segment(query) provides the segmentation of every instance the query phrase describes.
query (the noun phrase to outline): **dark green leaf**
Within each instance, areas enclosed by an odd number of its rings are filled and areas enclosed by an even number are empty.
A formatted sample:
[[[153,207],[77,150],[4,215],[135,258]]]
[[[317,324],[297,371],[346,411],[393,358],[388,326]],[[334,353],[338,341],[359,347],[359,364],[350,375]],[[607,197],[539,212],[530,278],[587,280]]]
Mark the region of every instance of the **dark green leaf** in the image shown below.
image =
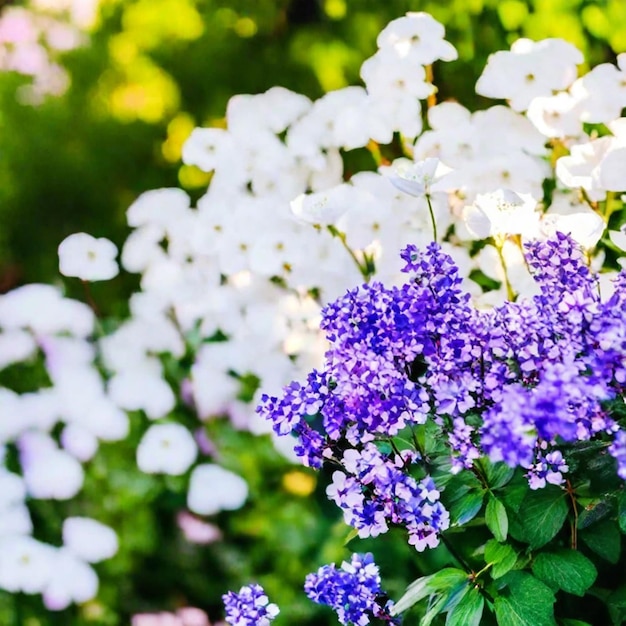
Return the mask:
[[[605,449],[600,451],[587,460],[585,471],[586,476],[590,481],[592,489],[597,493],[617,488],[621,485],[622,481],[617,474],[617,464],[616,459]]]
[[[534,575],[555,590],[560,589],[568,593],[581,596],[592,586],[597,576],[597,570],[591,561],[581,553],[574,550],[565,549],[554,552],[543,552],[537,555],[532,566]]]
[[[497,621],[499,626],[555,626],[556,624],[553,613],[554,594],[547,586],[533,576],[524,572],[515,571],[507,575],[507,587],[502,594],[495,598],[494,604]]]
[[[593,626],[587,622],[579,621],[581,620],[571,619],[561,619],[560,622],[561,626]]]
[[[449,510],[452,525],[462,525],[468,522],[476,516],[482,507],[484,494],[484,491],[471,491],[466,494],[451,504]]]
[[[618,519],[620,530],[624,533],[626,533],[626,491],[622,491],[618,497]]]
[[[479,626],[484,608],[484,599],[480,592],[476,587],[471,587],[463,596],[459,601],[448,613],[446,621],[446,626]]]
[[[434,574],[422,577],[414,581],[407,589],[405,593],[395,604],[392,610],[392,615],[398,615],[429,595],[446,590],[451,590],[466,581],[468,577],[466,572],[462,570],[454,568],[444,568]]]
[[[492,495],[489,495],[487,506],[486,505],[485,521],[487,526],[498,542],[502,542],[506,540],[508,529],[508,517],[504,505]]]
[[[563,491],[555,487],[545,487],[544,489],[529,492],[523,500],[516,520],[517,524],[511,524],[510,531],[515,538],[530,544],[531,548],[535,549],[544,545],[554,537],[562,527],[568,514],[568,506],[565,499],[566,495]]]
[[[588,503],[579,514],[577,524],[578,529],[584,529],[603,519],[613,512],[613,506],[608,500],[596,499]]]
[[[514,476],[512,480],[507,484],[507,488],[500,493],[499,497],[507,509],[508,511],[517,513],[520,509],[522,503],[527,494],[530,492],[527,479],[523,475],[519,474]]]
[[[622,586],[610,593],[606,599],[606,602],[613,624],[617,626],[622,624],[626,619],[626,586]]]
[[[619,560],[621,545],[621,536],[616,523],[610,520],[606,520],[590,527],[579,532],[579,536],[582,540],[590,549],[610,563],[615,563]]]
[[[485,547],[485,559],[486,563],[492,563],[491,575],[494,580],[503,576],[513,568],[517,560],[517,555],[513,548],[509,545],[499,543],[495,540],[490,540]]]

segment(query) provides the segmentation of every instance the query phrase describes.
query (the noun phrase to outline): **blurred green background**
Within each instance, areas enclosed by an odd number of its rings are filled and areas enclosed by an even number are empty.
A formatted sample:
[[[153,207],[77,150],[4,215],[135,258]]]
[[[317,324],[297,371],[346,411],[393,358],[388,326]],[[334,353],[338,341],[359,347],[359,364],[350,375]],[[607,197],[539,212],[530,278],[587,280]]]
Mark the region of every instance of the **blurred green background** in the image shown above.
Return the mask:
[[[77,230],[108,237],[121,246],[127,234],[124,211],[141,192],[162,186],[182,186],[196,198],[205,191],[209,176],[180,162],[181,146],[195,125],[222,125],[227,99],[238,93],[258,93],[278,84],[315,98],[328,91],[359,82],[359,66],[374,50],[377,33],[391,20],[409,11],[428,11],[445,24],[448,38],[459,50],[459,61],[434,67],[439,99],[454,98],[471,108],[484,108],[491,103],[474,95],[473,87],[490,53],[508,47],[517,37],[563,37],[582,49],[590,66],[613,59],[626,49],[626,1],[617,0],[102,0],[84,46],[65,52],[48,51],[67,73],[70,87],[62,94],[25,102],[23,95],[33,77],[6,69],[0,73],[0,292],[30,281],[57,282],[57,243]],[[98,569],[103,590],[99,602],[46,617],[38,599],[0,595],[0,623],[27,626],[54,624],[128,624],[134,611],[170,609],[188,602],[219,615],[219,596],[226,584],[235,589],[249,579],[257,579],[282,601],[284,610],[297,625],[331,623],[326,612],[313,607],[300,592],[304,575],[324,562],[346,557],[343,542],[348,534],[335,507],[324,499],[325,480],[293,468],[276,456],[268,441],[235,431],[226,423],[215,422],[210,434],[221,453],[220,462],[248,479],[253,496],[243,511],[217,517],[226,540],[204,548],[184,543],[174,523],[175,514],[184,504],[184,485],[174,480],[141,475],[134,466],[135,437],[103,449],[97,465],[90,469],[83,495],[96,509],[78,509],[116,527],[120,531],[121,553]],[[392,533],[374,544],[350,544],[359,551],[375,545],[389,591],[397,595],[417,573],[414,554],[407,550],[404,537]],[[36,530],[42,539],[59,535],[51,520],[61,519],[54,503],[33,503]],[[110,312],[122,312],[125,297],[135,284],[132,277],[99,287]],[[0,16],[21,7],[67,20],[51,0],[4,4]],[[0,28],[0,49],[11,49],[10,36]],[[437,554],[421,557],[425,571]]]

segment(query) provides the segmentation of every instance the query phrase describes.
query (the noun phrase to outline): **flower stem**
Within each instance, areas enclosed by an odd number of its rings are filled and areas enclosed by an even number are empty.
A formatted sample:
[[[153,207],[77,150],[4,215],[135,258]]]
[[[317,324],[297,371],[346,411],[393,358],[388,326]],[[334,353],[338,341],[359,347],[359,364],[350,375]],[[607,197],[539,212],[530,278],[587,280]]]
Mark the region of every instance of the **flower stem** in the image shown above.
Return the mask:
[[[346,237],[345,233],[341,232],[334,225],[328,225],[328,229],[331,235],[338,238],[358,268],[365,281],[368,282],[371,277],[367,263],[362,263],[347,243]]]
[[[501,265],[503,269],[504,276],[507,293],[507,297],[511,302],[515,301],[516,295],[513,289],[509,279],[508,270],[504,257],[503,252],[503,242],[496,240],[494,242]]]
[[[430,194],[426,194],[426,198],[429,210],[431,221],[433,232],[433,239],[436,244],[438,238],[437,231],[436,222],[432,205],[431,201]]]

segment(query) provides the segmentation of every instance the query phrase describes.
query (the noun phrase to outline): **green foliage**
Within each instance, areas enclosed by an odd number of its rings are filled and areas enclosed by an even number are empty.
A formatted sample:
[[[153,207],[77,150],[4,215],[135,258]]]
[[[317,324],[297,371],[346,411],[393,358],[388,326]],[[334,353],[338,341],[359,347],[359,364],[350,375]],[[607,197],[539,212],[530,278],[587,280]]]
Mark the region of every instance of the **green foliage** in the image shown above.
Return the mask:
[[[548,587],[535,577],[525,572],[510,572],[504,581],[506,585],[503,591],[494,601],[495,613],[499,626],[554,626],[556,622],[553,615],[552,606],[555,600],[554,594]]]
[[[521,503],[520,508],[511,525],[510,531],[514,538],[530,545],[531,550],[541,547],[551,540],[562,528],[568,513],[568,507],[565,499],[566,495],[562,490],[555,487],[548,486],[543,489],[528,492]]]
[[[532,569],[535,576],[544,582],[555,591],[559,589],[582,597],[595,581],[597,576],[597,570],[591,561],[581,553],[574,550],[561,550],[554,552],[541,552],[533,562]]]
[[[518,556],[514,549],[508,544],[502,544],[495,540],[489,540],[485,546],[485,550],[484,554],[486,563],[492,566],[491,573],[491,577],[495,580],[505,575],[515,566]]]
[[[502,542],[506,540],[508,529],[508,517],[504,506],[501,501],[500,501],[490,494],[486,508],[485,517],[486,525],[493,534],[497,541]]]

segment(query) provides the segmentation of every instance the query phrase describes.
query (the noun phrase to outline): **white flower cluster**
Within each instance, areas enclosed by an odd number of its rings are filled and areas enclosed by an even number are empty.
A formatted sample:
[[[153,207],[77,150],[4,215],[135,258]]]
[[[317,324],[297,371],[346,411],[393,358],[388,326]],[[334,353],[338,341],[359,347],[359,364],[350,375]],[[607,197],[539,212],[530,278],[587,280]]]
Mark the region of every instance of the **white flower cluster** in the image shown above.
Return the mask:
[[[4,473],[11,485],[0,537],[11,549],[0,549],[0,588],[43,594],[51,609],[86,599],[94,591],[92,574],[71,574],[96,559],[79,549],[82,530],[71,520],[63,548],[50,548],[30,537],[32,527],[23,498],[68,499],[79,493],[83,479],[82,463],[97,455],[99,442],[125,439],[129,430],[129,415],[141,415],[144,425],[136,456],[141,472],[189,476],[188,509],[201,516],[242,507],[248,492],[245,480],[202,458],[212,453],[201,422],[228,415],[234,426],[260,434],[269,430],[255,419],[253,405],[240,400],[243,381],[257,378],[269,394],[319,364],[325,345],[317,330],[321,306],[364,279],[398,280],[400,248],[409,243],[427,244],[434,236],[455,259],[478,303],[488,305],[533,289],[520,247],[525,239],[549,235],[556,229],[571,233],[589,252],[590,261],[602,265],[604,258],[596,249],[612,213],[624,206],[618,193],[626,190],[626,120],[618,118],[624,105],[624,56],[577,79],[581,54],[562,40],[518,41],[510,51],[492,54],[476,88],[480,94],[509,101],[474,114],[457,102],[432,103],[436,89],[429,80],[433,62],[455,60],[457,51],[443,39],[444,28],[426,13],[410,13],[390,23],[379,35],[377,54],[365,61],[360,72],[364,85],[331,92],[316,101],[277,86],[260,95],[240,95],[229,100],[225,128],[196,128],[183,148],[183,162],[213,173],[210,188],[194,207],[181,189],[159,189],[142,194],[126,212],[132,230],[121,251],[121,264],[126,271],[141,274],[141,289],[129,300],[130,317],[96,340],[93,310],[46,285],[28,285],[0,297],[0,368],[43,355],[50,386],[26,394],[0,388],[0,443],[17,447],[22,475]],[[109,279],[118,273],[114,244],[81,233],[64,240],[59,249],[61,273],[88,281]],[[345,172],[344,155],[354,149],[371,152],[372,171]],[[192,363],[177,382],[166,376],[165,359]],[[114,552],[112,540],[92,526],[101,559]],[[198,418],[193,432],[177,420],[175,408],[183,406]],[[622,228],[603,240],[618,250],[626,248],[626,233]],[[500,286],[487,292],[469,277],[477,272]],[[47,573],[52,553],[64,560],[52,584]],[[80,589],[71,587],[69,580],[82,580]],[[424,115],[420,99],[431,103]],[[51,434],[62,423],[60,438]]]
[[[85,31],[94,23],[97,15],[99,0],[30,0],[25,6],[3,7],[0,17],[0,71],[12,71],[32,78],[32,82],[21,87],[17,93],[21,103],[38,104],[48,95],[60,96],[67,90],[70,80],[66,71],[57,60],[58,55],[84,45],[88,39]]]

